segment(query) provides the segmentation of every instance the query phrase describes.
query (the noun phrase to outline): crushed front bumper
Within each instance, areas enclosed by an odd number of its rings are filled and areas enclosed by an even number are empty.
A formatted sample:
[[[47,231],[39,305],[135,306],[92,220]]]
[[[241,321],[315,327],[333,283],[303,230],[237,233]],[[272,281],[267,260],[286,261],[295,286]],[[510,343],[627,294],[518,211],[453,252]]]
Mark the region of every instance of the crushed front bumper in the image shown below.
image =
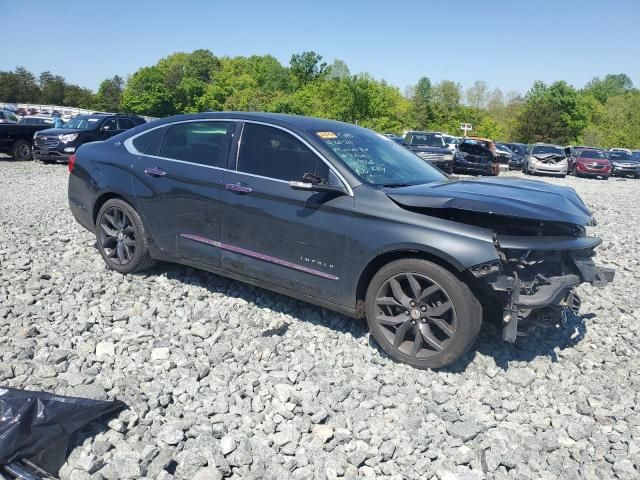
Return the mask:
[[[470,271],[477,278],[484,280],[503,307],[503,340],[514,343],[517,335],[518,322],[530,315],[532,311],[546,308],[564,312],[568,309],[578,315],[581,301],[573,289],[581,283],[589,283],[596,287],[602,287],[614,280],[615,269],[597,266],[593,260],[593,247],[601,242],[596,238],[582,237],[572,242],[557,239],[546,242],[549,247],[563,245],[566,249],[558,250],[552,249],[535,251],[519,249],[510,251],[510,257],[503,255],[503,259],[474,267]],[[505,241],[507,245],[522,247],[527,243],[524,236],[521,244]],[[541,246],[540,238],[532,243],[531,247]]]

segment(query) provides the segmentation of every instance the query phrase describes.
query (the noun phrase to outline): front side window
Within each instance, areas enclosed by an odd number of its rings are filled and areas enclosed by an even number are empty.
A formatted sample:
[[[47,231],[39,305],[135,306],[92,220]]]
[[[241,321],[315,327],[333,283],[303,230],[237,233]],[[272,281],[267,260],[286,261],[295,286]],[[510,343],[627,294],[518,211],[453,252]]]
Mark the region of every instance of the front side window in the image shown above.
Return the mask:
[[[225,147],[228,142],[228,132],[232,122],[206,122],[191,122],[172,125],[166,133],[158,156],[215,167],[219,166]]]
[[[115,118],[108,118],[104,123],[102,127],[103,130],[114,131],[118,130],[117,129],[117,123]]]
[[[329,168],[326,163],[300,141],[291,135],[277,128],[261,125],[246,123],[243,130],[237,165],[237,171],[255,175],[287,181],[298,181],[313,178],[320,183],[329,181]]]

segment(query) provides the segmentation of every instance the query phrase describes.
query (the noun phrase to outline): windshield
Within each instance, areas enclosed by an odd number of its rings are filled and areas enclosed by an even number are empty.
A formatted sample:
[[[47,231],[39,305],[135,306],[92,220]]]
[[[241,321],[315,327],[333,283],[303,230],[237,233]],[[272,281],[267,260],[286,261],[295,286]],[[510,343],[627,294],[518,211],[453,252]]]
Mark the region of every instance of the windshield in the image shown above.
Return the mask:
[[[343,126],[340,130],[324,131],[313,131],[317,138],[345,163],[350,170],[364,182],[373,185],[392,187],[428,183],[445,180],[446,176],[437,169],[413,153],[389,139],[372,131],[356,127]]]
[[[512,154],[514,153],[507,145],[503,144],[497,144],[498,149],[507,153]]]
[[[535,145],[532,150],[532,155],[554,154],[557,155],[565,156],[564,150],[559,147],[547,145]]]
[[[609,152],[609,156],[610,160],[615,161],[628,161],[632,160],[632,156],[627,153],[627,152],[616,151],[614,152]]]
[[[580,152],[578,156],[582,158],[597,159],[604,159],[606,158],[602,152],[601,151],[593,150],[584,150]]]
[[[509,148],[514,152],[522,155],[526,154],[528,149],[527,145],[521,144],[509,144]]]
[[[410,145],[422,145],[434,147],[440,147],[444,146],[444,141],[442,135],[436,134],[413,134]]]
[[[96,117],[81,115],[75,118],[64,124],[61,128],[66,129],[71,129],[86,130],[95,129],[99,123],[102,119],[102,117]]]

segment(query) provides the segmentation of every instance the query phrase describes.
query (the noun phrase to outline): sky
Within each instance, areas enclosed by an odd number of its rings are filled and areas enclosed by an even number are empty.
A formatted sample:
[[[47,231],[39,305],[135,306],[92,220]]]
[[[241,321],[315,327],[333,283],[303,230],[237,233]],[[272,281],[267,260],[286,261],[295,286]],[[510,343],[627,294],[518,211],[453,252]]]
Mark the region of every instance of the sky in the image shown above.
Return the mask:
[[[64,77],[70,82],[96,90],[101,81],[116,74],[124,77],[175,52],[208,49],[218,56],[271,54],[286,66],[292,54],[308,50],[317,51],[329,64],[336,58],[346,62],[352,73],[367,72],[396,86],[402,91],[425,75],[435,82],[445,79],[457,81],[465,88],[480,80],[505,91],[526,92],[535,80],[550,82],[562,79],[579,88],[595,76],[617,73],[628,73],[636,86],[640,86],[640,42],[636,33],[640,22],[640,1],[636,0],[564,0],[404,1],[354,0],[293,1],[215,0],[109,0],[102,2],[87,0],[42,1],[0,0],[3,37],[0,52],[0,70],[11,70],[20,65],[37,74],[46,70]]]

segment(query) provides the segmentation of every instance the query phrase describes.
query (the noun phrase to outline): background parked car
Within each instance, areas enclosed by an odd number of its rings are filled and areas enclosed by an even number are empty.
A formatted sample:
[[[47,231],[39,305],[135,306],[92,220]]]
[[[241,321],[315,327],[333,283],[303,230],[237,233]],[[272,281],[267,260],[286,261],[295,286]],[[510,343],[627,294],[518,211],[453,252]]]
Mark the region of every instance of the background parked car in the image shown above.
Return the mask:
[[[523,166],[523,172],[527,174],[544,174],[565,177],[568,170],[568,161],[566,156],[564,147],[557,145],[541,143],[535,143],[532,146],[528,155],[525,159]]]
[[[79,115],[59,128],[53,128],[40,131],[34,137],[34,148],[33,155],[36,160],[44,162],[49,162],[68,159],[81,145],[88,142],[105,140],[124,131],[144,123],[144,119],[136,116],[115,114],[117,115],[99,114],[97,115]]]
[[[499,175],[500,167],[496,152],[496,146],[491,140],[477,137],[464,137],[458,145],[454,162],[454,173],[466,173],[486,175]]]
[[[442,134],[442,136],[448,149],[453,153],[455,153],[456,148],[460,141],[460,138],[445,134]]]
[[[50,128],[54,125],[54,120],[51,116],[37,115],[32,115],[30,116],[24,116],[18,120],[18,124],[25,125],[41,125],[46,126]]]
[[[435,166],[448,173],[452,173],[453,169],[453,155],[447,147],[442,134],[436,132],[414,131],[409,131],[404,138],[403,145],[424,160],[428,161]]]
[[[575,149],[568,161],[569,172],[577,177],[587,176],[600,177],[607,180],[611,174],[612,169],[612,165],[602,150],[596,149],[582,148],[580,149]]]
[[[502,145],[508,147],[512,153],[512,157],[509,163],[509,168],[513,170],[522,170],[524,160],[527,155],[529,150],[529,146],[525,144],[519,143],[505,143],[503,142],[497,145]]]
[[[513,153],[507,146],[495,144],[496,146],[496,155],[497,161],[499,165],[502,170],[509,170],[509,164],[512,159]]]
[[[0,110],[0,124],[5,124],[9,123],[9,124],[18,122],[18,117],[12,112],[8,110]]]
[[[49,125],[33,125],[13,123],[14,124],[0,124],[0,152],[8,155],[18,160],[29,160],[32,156],[32,147],[34,134],[39,131],[49,128]]]
[[[606,155],[612,166],[612,175],[617,176],[632,176],[635,178],[640,178],[640,157],[632,155],[632,154],[622,149],[612,149],[606,153]]]

